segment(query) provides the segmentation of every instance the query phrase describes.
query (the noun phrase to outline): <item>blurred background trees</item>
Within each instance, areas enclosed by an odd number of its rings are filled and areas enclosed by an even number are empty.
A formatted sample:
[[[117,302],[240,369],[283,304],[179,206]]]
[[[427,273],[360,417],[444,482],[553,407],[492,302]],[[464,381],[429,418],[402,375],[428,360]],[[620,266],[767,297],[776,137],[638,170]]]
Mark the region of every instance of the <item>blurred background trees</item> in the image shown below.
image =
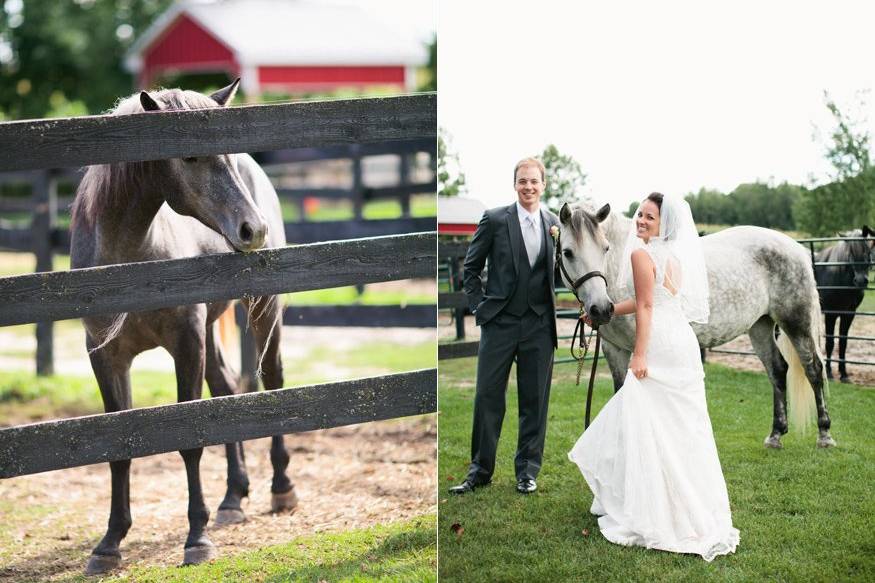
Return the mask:
[[[170,6],[173,0],[67,0],[59,1],[5,0],[0,26],[0,109],[7,118],[15,119],[92,114],[104,111],[113,106],[117,98],[132,93],[133,78],[122,66],[122,57],[138,35],[144,31],[158,14]]]

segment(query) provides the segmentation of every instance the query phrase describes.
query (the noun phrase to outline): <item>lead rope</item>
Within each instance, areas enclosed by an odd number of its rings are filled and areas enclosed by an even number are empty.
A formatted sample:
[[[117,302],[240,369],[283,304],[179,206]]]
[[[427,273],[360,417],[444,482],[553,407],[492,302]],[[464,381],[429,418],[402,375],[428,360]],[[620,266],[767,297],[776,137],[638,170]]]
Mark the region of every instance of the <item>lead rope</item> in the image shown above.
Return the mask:
[[[572,357],[577,361],[576,386],[579,386],[586,356],[589,350],[589,338],[583,333],[581,316],[585,314],[583,305],[581,305],[571,343],[570,351]],[[600,334],[596,327],[596,342],[594,350],[594,357],[587,392],[585,415],[585,430],[589,427],[590,423],[592,398],[596,371],[598,362],[600,346]],[[577,340],[578,352],[575,354],[575,340]]]

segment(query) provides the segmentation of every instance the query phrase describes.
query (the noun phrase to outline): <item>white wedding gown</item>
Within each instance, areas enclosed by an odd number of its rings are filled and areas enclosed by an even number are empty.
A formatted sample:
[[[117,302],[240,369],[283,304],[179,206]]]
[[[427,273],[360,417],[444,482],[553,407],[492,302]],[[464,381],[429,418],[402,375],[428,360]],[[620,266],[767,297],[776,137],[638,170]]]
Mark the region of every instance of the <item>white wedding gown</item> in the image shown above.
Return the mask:
[[[628,371],[623,386],[603,408],[569,453],[569,459],[578,465],[594,495],[591,512],[600,516],[598,523],[603,536],[613,543],[700,555],[708,562],[716,556],[734,552],[739,540],[739,531],[732,526],[728,494],[719,461],[705,398],[704,376],[697,339],[682,311],[679,300],[663,286],[663,270],[657,267],[651,333],[646,356],[647,376],[640,380]],[[656,265],[665,264],[654,257]]]

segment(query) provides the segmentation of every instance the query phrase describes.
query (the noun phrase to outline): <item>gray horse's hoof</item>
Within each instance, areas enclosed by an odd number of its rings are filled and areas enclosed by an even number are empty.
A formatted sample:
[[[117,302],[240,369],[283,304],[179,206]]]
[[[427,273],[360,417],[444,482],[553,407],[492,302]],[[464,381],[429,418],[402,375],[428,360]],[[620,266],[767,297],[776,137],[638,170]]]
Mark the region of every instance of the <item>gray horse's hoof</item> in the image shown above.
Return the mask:
[[[215,526],[221,526],[246,522],[246,516],[242,510],[234,509],[218,509],[214,523]]]
[[[210,544],[184,548],[184,556],[183,565],[197,565],[216,558],[218,554],[216,547],[211,542]]]
[[[272,493],[271,502],[271,511],[275,513],[285,511],[294,510],[298,503],[298,499],[296,495],[294,487],[286,493]]]
[[[817,441],[817,447],[822,448],[827,448],[834,447],[837,445],[834,439],[831,436],[828,435],[824,436],[820,436]]]
[[[97,575],[106,573],[119,567],[121,562],[121,556],[91,554],[84,573],[87,575]]]
[[[783,447],[779,436],[774,435],[770,435],[765,439],[764,444],[765,447],[775,449],[782,449]]]

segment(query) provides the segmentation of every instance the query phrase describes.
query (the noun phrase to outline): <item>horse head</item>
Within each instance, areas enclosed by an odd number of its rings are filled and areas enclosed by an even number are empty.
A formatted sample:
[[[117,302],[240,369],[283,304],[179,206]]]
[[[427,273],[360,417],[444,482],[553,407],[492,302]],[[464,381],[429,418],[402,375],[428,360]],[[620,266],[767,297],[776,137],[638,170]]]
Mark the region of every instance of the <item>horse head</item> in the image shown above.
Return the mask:
[[[872,261],[872,246],[875,242],[860,240],[850,240],[842,242],[847,248],[845,260],[851,262],[852,265],[847,266],[853,279],[853,285],[858,288],[862,289],[867,287],[868,283],[868,273],[870,265]],[[854,230],[842,233],[841,237],[863,237],[867,238],[875,234],[865,224],[862,230]]]
[[[567,203],[562,206],[559,215],[561,226],[556,248],[557,252],[556,262],[565,283],[583,305],[594,325],[604,324],[610,321],[614,306],[607,292],[607,282],[604,275],[607,263],[606,257],[610,247],[608,239],[601,224],[610,215],[610,205],[607,204],[594,213],[589,209],[579,204],[571,206]]]
[[[179,158],[149,162],[154,165],[152,175],[160,178],[165,202],[177,213],[195,218],[224,237],[236,251],[252,251],[263,247],[267,234],[267,223],[265,217],[257,207],[239,171],[235,154],[216,155]],[[142,91],[139,95],[139,104],[145,112],[226,107],[236,93],[240,80],[238,79],[230,85],[208,96],[196,92],[173,89],[149,93]]]

